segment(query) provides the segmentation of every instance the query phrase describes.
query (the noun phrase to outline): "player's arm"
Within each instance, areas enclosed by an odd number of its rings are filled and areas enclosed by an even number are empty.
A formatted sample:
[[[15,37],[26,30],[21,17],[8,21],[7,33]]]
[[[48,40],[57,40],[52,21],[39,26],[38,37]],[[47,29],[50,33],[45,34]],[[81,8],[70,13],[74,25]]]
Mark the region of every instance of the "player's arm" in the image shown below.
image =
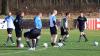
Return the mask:
[[[23,22],[22,18],[18,18],[20,19],[16,19],[18,20],[18,24],[21,29],[23,29],[23,24],[22,26]]]
[[[87,19],[85,16],[85,23],[86,23],[85,27],[88,28]]]
[[[78,18],[76,20],[76,28],[78,28],[79,27]]]
[[[56,20],[55,16],[53,19],[53,23],[56,28],[58,29],[56,21]]]
[[[4,21],[0,23],[2,24],[6,22],[7,21],[7,17],[5,17]]]
[[[21,20],[21,27],[23,30],[24,27],[23,26],[24,20],[21,18],[20,22]]]

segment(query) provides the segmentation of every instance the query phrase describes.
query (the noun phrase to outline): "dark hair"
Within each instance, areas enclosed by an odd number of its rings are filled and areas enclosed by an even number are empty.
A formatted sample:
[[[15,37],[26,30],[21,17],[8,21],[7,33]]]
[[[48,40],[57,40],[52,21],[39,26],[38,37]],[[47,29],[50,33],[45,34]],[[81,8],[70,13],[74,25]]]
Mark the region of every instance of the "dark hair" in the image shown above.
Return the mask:
[[[69,14],[69,12],[66,12],[65,15],[68,16]]]
[[[21,14],[24,12],[20,10],[16,12],[16,15],[21,16]]]

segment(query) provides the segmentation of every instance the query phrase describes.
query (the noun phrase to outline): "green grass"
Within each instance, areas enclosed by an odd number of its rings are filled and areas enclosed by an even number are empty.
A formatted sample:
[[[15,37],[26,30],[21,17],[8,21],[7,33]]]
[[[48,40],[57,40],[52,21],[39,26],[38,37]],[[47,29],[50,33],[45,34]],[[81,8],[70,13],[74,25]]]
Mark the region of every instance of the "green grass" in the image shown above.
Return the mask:
[[[21,49],[14,47],[16,46],[12,47],[11,46],[9,42],[9,47],[4,47],[3,44],[4,44],[7,37],[7,35],[6,30],[0,30],[0,56],[99,56],[100,54],[100,45],[97,47],[93,46],[93,42],[96,41],[98,41],[100,44],[100,31],[86,31],[87,35],[87,36],[89,40],[88,42],[84,42],[84,41],[78,43],[77,40],[78,42],[79,35],[79,31],[77,30],[72,30],[68,33],[70,33],[70,37],[66,43],[66,45],[60,48],[54,48],[50,46],[50,33],[48,29],[43,29],[42,32],[41,38],[39,43],[40,47],[37,48],[36,51],[28,51],[28,47],[27,49],[26,47]],[[48,43],[49,45],[49,46],[46,50],[43,46],[42,48],[43,43]],[[15,34],[14,32],[13,35],[14,41],[16,39]],[[23,38],[23,43],[26,45],[24,37]],[[60,37],[60,32],[58,31],[59,36],[57,37]]]

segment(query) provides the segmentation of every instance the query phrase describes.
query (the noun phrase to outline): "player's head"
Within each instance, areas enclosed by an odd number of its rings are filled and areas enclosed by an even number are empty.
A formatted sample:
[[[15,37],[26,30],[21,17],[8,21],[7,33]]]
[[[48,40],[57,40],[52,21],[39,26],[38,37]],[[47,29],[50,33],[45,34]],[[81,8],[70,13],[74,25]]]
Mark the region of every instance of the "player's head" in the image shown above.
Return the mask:
[[[13,14],[10,12],[8,12],[8,16],[11,16]]]
[[[70,17],[70,13],[68,12],[66,12],[65,15],[66,17]]]
[[[57,10],[53,10],[52,14],[55,15],[57,15]]]
[[[42,17],[42,13],[40,11],[37,15],[41,18]]]
[[[80,15],[82,17],[84,17],[84,13],[81,12]]]
[[[17,14],[17,16],[22,16],[23,17],[24,16],[24,12],[23,11],[19,11],[15,14]]]
[[[21,16],[23,17],[24,16],[24,12],[21,12]]]

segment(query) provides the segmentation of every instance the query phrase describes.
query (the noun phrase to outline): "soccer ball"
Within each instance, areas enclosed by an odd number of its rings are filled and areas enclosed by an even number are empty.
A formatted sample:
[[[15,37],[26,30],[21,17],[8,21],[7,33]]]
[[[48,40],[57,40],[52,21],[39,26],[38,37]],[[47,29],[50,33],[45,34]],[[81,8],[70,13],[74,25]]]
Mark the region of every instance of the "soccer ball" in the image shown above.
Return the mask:
[[[46,43],[45,43],[42,45],[46,48],[48,48],[48,44]]]
[[[21,43],[20,46],[20,48],[23,48],[24,46],[25,45]]]
[[[94,43],[94,46],[98,46],[99,44],[96,40]]]
[[[63,46],[63,43],[58,43],[58,46],[61,47]]]

